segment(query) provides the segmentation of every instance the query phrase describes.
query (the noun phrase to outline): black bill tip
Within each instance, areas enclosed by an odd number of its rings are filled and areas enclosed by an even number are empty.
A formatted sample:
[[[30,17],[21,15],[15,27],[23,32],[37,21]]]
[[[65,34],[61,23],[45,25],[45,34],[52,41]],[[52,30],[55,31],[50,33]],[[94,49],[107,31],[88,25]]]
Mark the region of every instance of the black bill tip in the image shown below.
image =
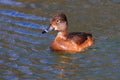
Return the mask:
[[[51,23],[48,28],[43,30],[42,33],[42,34],[47,33],[55,29],[51,26]]]
[[[46,32],[47,31],[42,31],[42,34],[45,34]]]

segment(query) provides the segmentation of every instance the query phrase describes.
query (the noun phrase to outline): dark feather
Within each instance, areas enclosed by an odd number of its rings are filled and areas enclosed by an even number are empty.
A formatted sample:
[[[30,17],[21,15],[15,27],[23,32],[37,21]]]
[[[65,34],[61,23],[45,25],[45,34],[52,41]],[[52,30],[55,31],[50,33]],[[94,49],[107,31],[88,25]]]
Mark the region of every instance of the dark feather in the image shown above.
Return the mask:
[[[72,32],[74,33],[69,33],[69,34],[67,38],[70,40],[72,40],[78,44],[82,44],[86,39],[87,41],[87,36],[93,36],[91,34],[82,32]]]

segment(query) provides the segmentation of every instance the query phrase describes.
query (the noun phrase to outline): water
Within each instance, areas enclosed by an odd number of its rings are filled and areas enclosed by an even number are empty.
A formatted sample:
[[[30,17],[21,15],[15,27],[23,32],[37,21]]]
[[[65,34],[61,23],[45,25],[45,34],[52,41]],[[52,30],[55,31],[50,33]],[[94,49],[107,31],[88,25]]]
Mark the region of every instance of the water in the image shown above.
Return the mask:
[[[120,37],[119,39],[120,33],[120,1],[118,0],[81,0],[83,1],[75,0],[60,0],[54,1],[46,0],[47,1],[33,0],[26,1],[20,0],[0,0],[0,80],[119,80],[120,78],[120,49]],[[46,34],[41,34],[42,30],[49,25],[49,21],[52,16],[58,12],[62,12],[66,14],[68,18],[69,24],[69,30],[74,32],[81,31],[88,32],[92,33],[95,40],[95,45],[89,48],[82,52],[75,54],[70,54],[63,52],[53,52],[49,50],[50,43],[54,38],[57,32],[53,32]]]

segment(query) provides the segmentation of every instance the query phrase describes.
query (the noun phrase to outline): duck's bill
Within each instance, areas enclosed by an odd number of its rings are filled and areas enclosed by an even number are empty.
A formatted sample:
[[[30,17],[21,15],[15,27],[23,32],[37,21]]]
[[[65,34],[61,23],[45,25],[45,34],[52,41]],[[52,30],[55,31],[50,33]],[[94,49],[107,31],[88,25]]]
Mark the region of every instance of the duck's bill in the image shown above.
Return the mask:
[[[49,27],[48,28],[43,30],[42,33],[42,34],[47,33],[54,30],[55,29],[51,26],[53,25],[49,25]]]

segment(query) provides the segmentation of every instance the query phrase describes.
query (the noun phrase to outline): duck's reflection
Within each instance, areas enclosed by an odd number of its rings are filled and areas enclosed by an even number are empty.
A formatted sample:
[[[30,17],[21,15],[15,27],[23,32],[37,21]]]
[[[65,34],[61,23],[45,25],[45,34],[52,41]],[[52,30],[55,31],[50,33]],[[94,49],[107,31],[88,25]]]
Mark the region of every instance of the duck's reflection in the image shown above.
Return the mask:
[[[79,65],[79,64],[76,63],[76,60],[80,59],[78,58],[80,57],[72,56],[69,54],[58,54],[60,53],[56,54],[57,58],[55,61],[54,59],[55,63],[58,63],[54,65],[51,65],[52,70],[51,71],[55,73],[57,76],[57,77],[61,79],[68,76],[73,76],[78,69]]]

